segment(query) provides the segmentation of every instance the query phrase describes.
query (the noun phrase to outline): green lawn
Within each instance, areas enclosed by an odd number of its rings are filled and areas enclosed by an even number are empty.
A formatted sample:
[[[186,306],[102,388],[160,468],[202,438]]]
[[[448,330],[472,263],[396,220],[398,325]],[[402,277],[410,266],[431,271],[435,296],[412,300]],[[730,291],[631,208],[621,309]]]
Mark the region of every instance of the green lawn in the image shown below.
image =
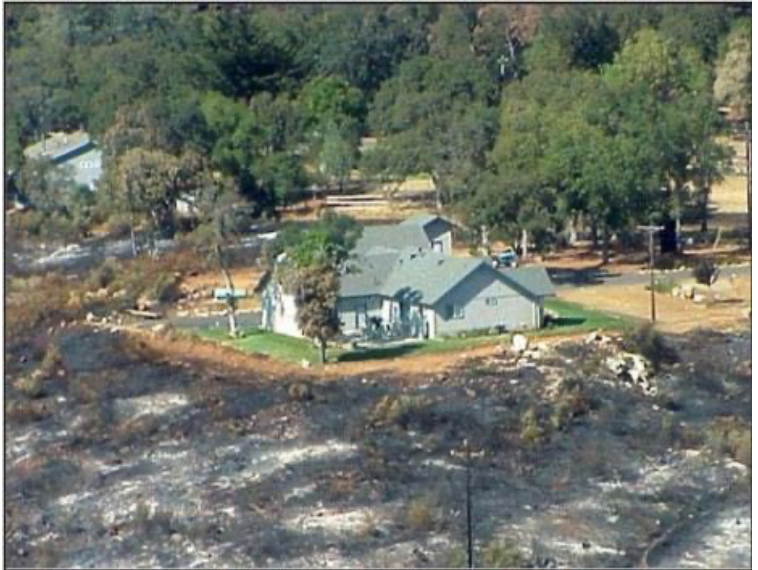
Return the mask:
[[[352,350],[334,347],[329,348],[327,354],[329,361],[348,362],[397,358],[405,356],[453,352],[476,347],[496,344],[509,341],[510,334],[502,335],[484,335],[459,338],[455,337],[403,343],[383,347],[361,348]],[[244,337],[232,341],[223,328],[197,330],[199,337],[219,342],[244,352],[262,354],[299,364],[304,360],[316,364],[319,360],[318,350],[310,341],[252,328],[244,330]],[[542,330],[524,332],[529,336],[537,337],[579,333],[602,329],[607,331],[616,330],[626,330],[634,326],[637,321],[628,317],[587,309],[581,305],[560,300],[553,299],[546,301],[546,308],[560,314],[559,318]]]
[[[430,354],[459,351],[465,349],[482,346],[496,344],[508,339],[511,335],[483,335],[464,338],[458,338],[454,337],[441,339],[433,339],[383,347],[361,348],[344,352],[337,357],[340,362],[386,359],[411,355]]]
[[[283,360],[300,363],[304,360],[314,363],[319,362],[318,348],[308,340],[288,336],[252,328],[244,329],[242,338],[233,340],[229,338],[227,330],[222,328],[213,329],[202,329],[197,331],[200,337],[220,342],[243,352],[262,354]],[[330,348],[327,352],[328,359],[333,360],[343,352],[342,349]]]
[[[547,299],[545,303],[545,309],[557,312],[560,317],[541,330],[530,334],[539,335],[570,334],[580,332],[587,332],[600,329],[608,331],[614,330],[623,331],[634,327],[639,321],[631,317],[590,309],[580,304],[556,299]]]

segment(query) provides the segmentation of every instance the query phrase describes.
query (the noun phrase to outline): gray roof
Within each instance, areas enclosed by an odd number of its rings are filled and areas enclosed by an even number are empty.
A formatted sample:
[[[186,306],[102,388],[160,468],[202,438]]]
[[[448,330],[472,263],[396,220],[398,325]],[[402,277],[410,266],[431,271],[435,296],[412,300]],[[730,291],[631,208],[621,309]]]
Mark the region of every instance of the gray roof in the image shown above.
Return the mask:
[[[391,251],[365,256],[360,256],[347,262],[347,267],[340,278],[340,296],[345,297],[377,295],[382,294],[382,285],[390,273],[399,254],[395,251]]]
[[[415,301],[430,305],[436,303],[449,291],[476,269],[483,265],[488,266],[482,259],[472,258],[457,258],[427,251],[422,254],[409,250],[404,250],[398,257],[382,288],[382,293],[389,297],[408,297]]]
[[[43,158],[48,158],[55,161],[65,157],[70,154],[86,147],[90,146],[92,142],[88,134],[84,131],[76,131],[69,133],[57,132],[49,134],[44,140],[27,147],[24,151],[24,155],[28,158],[34,159]]]
[[[438,216],[433,214],[425,213],[419,213],[411,216],[400,223],[400,225],[417,225],[423,227],[436,220],[437,219],[443,219]]]
[[[518,286],[537,297],[552,296],[556,294],[555,288],[545,268],[541,266],[526,266],[502,271],[503,275]]]
[[[340,296],[347,297],[378,295],[389,297],[405,297],[432,306],[473,272],[481,267],[500,276],[506,284],[522,294],[533,297],[553,296],[555,289],[544,267],[525,267],[502,272],[494,270],[486,259],[453,257],[426,250],[421,252],[413,248],[406,248],[401,251],[386,251],[355,256],[341,278]]]
[[[407,247],[422,248],[430,248],[430,243],[429,239],[421,226],[415,225],[406,225],[399,224],[395,225],[390,225],[370,226],[364,227],[363,232],[354,249],[355,253],[359,254],[366,254],[381,248],[385,250],[400,250]]]

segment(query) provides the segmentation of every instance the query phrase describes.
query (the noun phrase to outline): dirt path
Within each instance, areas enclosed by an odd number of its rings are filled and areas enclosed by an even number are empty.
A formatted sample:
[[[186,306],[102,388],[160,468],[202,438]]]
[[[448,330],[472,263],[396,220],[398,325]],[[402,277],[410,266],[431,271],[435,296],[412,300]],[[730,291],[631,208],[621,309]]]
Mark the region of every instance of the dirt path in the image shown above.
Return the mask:
[[[208,341],[199,339],[171,337],[131,328],[126,330],[134,339],[138,339],[140,350],[149,352],[151,357],[183,362],[195,368],[243,376],[250,373],[273,380],[292,380],[302,378],[330,380],[367,375],[385,374],[407,379],[414,379],[440,373],[460,365],[469,359],[492,356],[504,350],[501,343],[442,353],[411,355],[391,359],[351,362],[329,363],[323,367],[304,368],[296,364],[263,355],[246,353]],[[539,338],[540,343],[553,344],[577,338],[584,335],[572,335],[552,338]]]

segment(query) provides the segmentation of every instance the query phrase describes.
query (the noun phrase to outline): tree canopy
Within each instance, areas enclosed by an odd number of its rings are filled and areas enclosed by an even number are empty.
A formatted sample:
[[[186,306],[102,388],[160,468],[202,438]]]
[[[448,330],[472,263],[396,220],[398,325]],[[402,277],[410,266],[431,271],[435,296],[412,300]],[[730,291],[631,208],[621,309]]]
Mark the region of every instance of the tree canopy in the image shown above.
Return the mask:
[[[193,152],[208,158],[208,168],[223,177],[239,198],[268,213],[305,195],[312,185],[343,184],[352,169],[387,180],[425,173],[435,181],[440,204],[462,211],[471,223],[509,236],[528,232],[541,244],[557,240],[568,218],[616,233],[647,216],[676,217],[693,198],[701,200],[722,169],[725,153],[714,140],[724,127],[716,105],[729,106],[736,117],[749,118],[751,89],[750,6],[721,4],[621,5],[379,4],[375,5],[10,4],[5,11],[7,81],[5,122],[6,164],[19,173],[24,166],[23,149],[51,131],[86,129],[107,153],[105,186],[118,187],[117,165],[127,152],[133,161],[167,163]],[[359,156],[361,136],[377,137],[375,149]],[[163,201],[170,203],[171,185],[160,185]]]

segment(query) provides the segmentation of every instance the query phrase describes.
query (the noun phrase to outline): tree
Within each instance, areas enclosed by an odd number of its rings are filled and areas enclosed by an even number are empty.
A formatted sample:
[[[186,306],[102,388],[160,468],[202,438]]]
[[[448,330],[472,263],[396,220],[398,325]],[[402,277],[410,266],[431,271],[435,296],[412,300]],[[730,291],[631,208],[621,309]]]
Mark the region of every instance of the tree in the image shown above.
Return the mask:
[[[69,168],[57,166],[50,160],[42,158],[43,159],[27,159],[20,171],[18,185],[21,192],[37,210],[46,215],[59,214],[66,214],[67,194],[74,189],[74,183]]]
[[[476,26],[472,34],[473,45],[476,53],[485,59],[491,76],[503,79],[508,78],[519,78],[524,72],[523,51],[532,41],[536,34],[542,11],[540,6],[519,4],[488,4],[478,10]]]
[[[306,122],[308,131],[317,138],[323,137],[328,128],[335,127],[345,134],[353,137],[357,140],[360,135],[360,126],[363,113],[363,104],[362,93],[342,77],[317,77],[304,86],[300,96],[301,104],[305,112]]]
[[[352,218],[327,212],[314,226],[307,230],[294,226],[284,227],[268,254],[270,260],[278,259],[281,253],[286,254],[286,260],[276,266],[276,270],[285,287],[294,293],[298,314],[298,324],[304,335],[318,343],[322,364],[326,359],[326,343],[339,334],[340,322],[337,313],[337,302],[339,291],[339,275],[363,229]]]
[[[195,205],[199,214],[199,225],[193,232],[191,238],[200,249],[207,251],[217,265],[228,291],[226,298],[229,333],[232,338],[238,337],[240,333],[236,317],[237,301],[233,279],[229,269],[228,250],[239,239],[242,229],[249,224],[254,215],[254,209],[242,200],[230,180],[215,178],[204,169],[197,181],[199,188],[195,195]]]
[[[644,29],[627,42],[612,65],[603,70],[602,80],[607,89],[608,106],[603,107],[605,129],[612,133],[621,134],[636,142],[637,148],[647,154],[648,166],[656,172],[647,178],[665,187],[664,200],[658,200],[658,213],[661,218],[674,218],[678,236],[682,213],[690,196],[690,188],[694,185],[706,197],[711,184],[717,177],[727,151],[714,139],[722,129],[709,84],[709,71],[692,48],[676,46],[654,30]]]
[[[183,191],[191,191],[197,183],[201,162],[196,154],[190,153],[177,157],[158,150],[147,150],[137,147],[129,150],[119,157],[115,167],[116,191],[121,201],[129,208],[133,253],[137,251],[135,231],[136,216],[141,215],[147,216],[149,227],[148,234],[153,255],[157,254],[156,238],[158,233],[173,232],[173,216],[176,200]]]
[[[339,334],[340,323],[337,312],[337,304],[339,289],[339,275],[335,268],[327,264],[319,263],[298,268],[294,282],[295,300],[298,310],[297,316],[298,324],[304,335],[316,341],[319,348],[320,360],[322,364],[326,362],[326,352],[327,342]]]
[[[716,67],[716,76],[713,88],[716,100],[719,104],[731,107],[738,117],[749,118],[751,114],[752,86],[751,33],[750,21],[741,20],[734,26],[727,39],[719,61]]]
[[[336,181],[340,193],[342,193],[344,184],[349,177],[351,171],[355,164],[358,152],[356,146],[345,136],[340,131],[336,126],[332,125],[328,129],[324,135],[319,156],[321,168],[323,172],[329,180]]]
[[[403,62],[397,75],[383,84],[372,105],[369,115],[370,128],[379,138],[379,142],[366,162],[372,165],[374,174],[387,179],[403,179],[411,174],[429,173],[438,189],[438,203],[443,204],[450,200],[454,192],[466,195],[467,191],[458,189],[458,184],[467,178],[461,174],[483,166],[496,131],[496,116],[491,106],[497,87],[471,52],[454,59],[440,59],[429,56],[420,56]]]

